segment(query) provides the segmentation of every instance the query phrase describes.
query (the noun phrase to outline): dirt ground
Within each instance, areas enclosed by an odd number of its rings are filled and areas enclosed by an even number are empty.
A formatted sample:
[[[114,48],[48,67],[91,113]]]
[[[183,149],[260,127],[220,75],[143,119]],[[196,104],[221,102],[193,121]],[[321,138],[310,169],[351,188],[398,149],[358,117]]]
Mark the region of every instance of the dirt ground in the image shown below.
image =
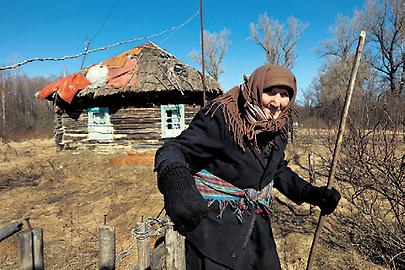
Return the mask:
[[[29,217],[33,227],[43,227],[45,261],[47,269],[97,269],[98,255],[97,229],[106,214],[107,224],[115,227],[117,242],[117,255],[122,256],[126,250],[128,255],[117,264],[117,269],[132,269],[137,264],[135,240],[130,231],[143,218],[158,216],[163,207],[162,198],[156,186],[156,177],[153,169],[154,151],[123,153],[119,155],[103,155],[92,153],[75,153],[67,151],[57,152],[51,139],[39,139],[20,142],[0,143],[0,224],[14,220],[21,220]],[[319,211],[309,216],[309,206],[294,207],[293,210],[302,215],[295,215],[289,210],[292,206],[279,203],[275,207],[275,216],[273,227],[283,270],[305,269],[306,263]],[[334,244],[333,239],[339,236],[334,233],[331,224],[339,223],[333,215],[328,217],[316,258],[314,269],[383,269],[368,262],[358,254],[354,248],[343,247]],[[14,235],[0,243],[0,269],[17,269],[17,239]],[[289,149],[288,156],[291,161],[292,167],[305,177],[307,172],[300,167],[305,160],[305,149]],[[289,201],[278,194],[281,201]],[[337,211],[343,211],[342,203]]]

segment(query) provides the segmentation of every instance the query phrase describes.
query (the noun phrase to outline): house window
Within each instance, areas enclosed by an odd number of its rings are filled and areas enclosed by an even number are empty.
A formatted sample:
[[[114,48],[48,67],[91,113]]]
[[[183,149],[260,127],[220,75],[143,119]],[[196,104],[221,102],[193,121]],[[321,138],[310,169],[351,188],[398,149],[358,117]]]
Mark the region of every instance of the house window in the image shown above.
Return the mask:
[[[177,104],[175,105],[161,105],[161,120],[162,134],[162,138],[172,138],[177,136],[183,131],[185,127],[184,112],[184,104]]]
[[[113,129],[112,125],[110,121],[110,117],[108,107],[96,107],[88,109],[88,140],[107,141],[111,141],[112,139]]]

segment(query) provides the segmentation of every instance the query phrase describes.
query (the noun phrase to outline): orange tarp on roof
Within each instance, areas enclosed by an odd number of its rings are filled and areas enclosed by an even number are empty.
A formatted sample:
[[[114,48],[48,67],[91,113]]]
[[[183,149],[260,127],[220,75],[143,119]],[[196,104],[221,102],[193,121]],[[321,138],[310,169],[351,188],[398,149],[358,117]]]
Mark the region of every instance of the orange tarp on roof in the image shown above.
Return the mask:
[[[122,68],[128,58],[128,55],[137,55],[142,51],[142,47],[137,47],[123,53],[119,55],[102,62],[103,65],[107,65],[110,68]]]
[[[69,76],[62,78],[55,82],[41,89],[38,93],[37,97],[42,100],[46,98],[56,91],[61,98],[68,103],[71,103],[76,93],[90,84],[89,80],[85,77],[79,74],[73,74]]]
[[[107,85],[115,88],[119,88],[127,86],[135,86],[136,84],[137,75],[138,69],[138,64],[136,59],[127,59],[124,65],[120,68],[113,68],[109,67],[108,74],[108,80]]]

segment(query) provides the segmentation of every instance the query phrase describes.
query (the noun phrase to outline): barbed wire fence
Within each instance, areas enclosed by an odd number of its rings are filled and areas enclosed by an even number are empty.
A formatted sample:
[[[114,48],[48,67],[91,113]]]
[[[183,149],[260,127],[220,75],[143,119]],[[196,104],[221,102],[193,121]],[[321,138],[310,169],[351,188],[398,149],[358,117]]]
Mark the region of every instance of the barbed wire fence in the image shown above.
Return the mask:
[[[119,253],[115,258],[115,266],[117,266],[124,261],[127,257],[136,256],[136,264],[129,269],[135,270],[152,269],[174,269],[185,270],[185,238],[173,229],[173,224],[167,216],[162,219],[154,218],[148,218],[141,222],[137,223],[131,231],[131,234],[133,242],[127,249]],[[151,238],[155,238],[154,249],[151,252]]]
[[[126,258],[134,254],[137,250],[137,246],[138,240],[149,240],[150,237],[158,237],[163,236],[166,231],[172,224],[169,220],[165,219],[151,218],[151,217],[146,219],[141,223],[136,224],[135,226],[131,231],[131,235],[133,239],[134,243],[125,250],[119,253],[116,258],[116,263],[117,265],[123,261]]]

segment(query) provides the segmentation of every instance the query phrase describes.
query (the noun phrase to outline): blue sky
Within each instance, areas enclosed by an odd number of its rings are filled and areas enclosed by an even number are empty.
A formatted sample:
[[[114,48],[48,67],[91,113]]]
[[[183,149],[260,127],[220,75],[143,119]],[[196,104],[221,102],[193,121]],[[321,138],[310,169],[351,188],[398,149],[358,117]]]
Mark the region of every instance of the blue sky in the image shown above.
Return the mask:
[[[91,48],[97,48],[121,41],[150,35],[180,24],[193,15],[199,8],[199,0],[156,1],[114,0],[92,0],[46,1],[18,0],[10,1],[2,0],[0,22],[0,66],[11,64],[35,57],[62,57],[68,55],[74,55],[84,50],[86,36],[92,39]],[[314,48],[319,47],[320,42],[330,38],[329,27],[333,25],[338,14],[352,17],[354,8],[361,9],[363,0],[288,0],[246,1],[236,0],[204,0],[204,28],[211,32],[220,32],[224,27],[231,31],[231,44],[223,62],[225,72],[219,79],[225,90],[240,83],[243,74],[249,74],[257,67],[264,63],[264,52],[249,37],[249,23],[257,21],[260,14],[265,13],[285,24],[288,17],[293,16],[309,24],[297,46],[298,61],[293,70],[297,78],[299,91],[306,89],[318,72],[322,61],[316,53]],[[199,17],[195,17],[189,24],[173,33],[163,35],[150,40],[174,55],[187,64],[195,66],[188,53],[194,49],[199,49],[200,33]],[[82,59],[83,58],[58,62],[52,61],[30,63],[18,69],[18,72],[33,76],[61,75],[65,69],[69,74],[79,70]],[[145,42],[143,41],[116,47],[112,49],[95,53],[88,56],[84,65],[94,64]]]

